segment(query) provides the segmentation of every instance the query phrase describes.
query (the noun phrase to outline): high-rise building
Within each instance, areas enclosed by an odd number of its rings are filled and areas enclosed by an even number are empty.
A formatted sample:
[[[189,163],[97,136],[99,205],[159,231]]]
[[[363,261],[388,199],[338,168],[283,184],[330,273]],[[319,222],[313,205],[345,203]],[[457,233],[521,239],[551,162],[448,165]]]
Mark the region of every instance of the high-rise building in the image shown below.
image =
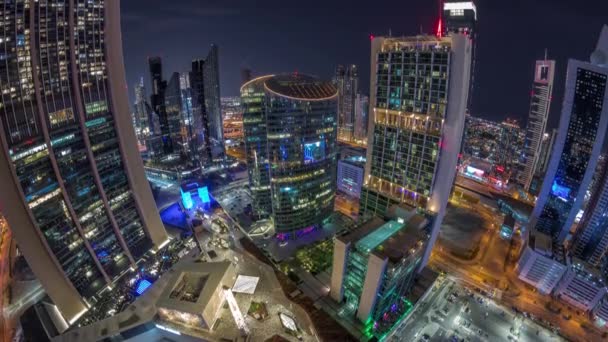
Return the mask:
[[[558,133],[550,160],[546,176],[530,221],[530,226],[550,235],[559,242],[565,239],[582,205],[595,170],[608,126],[608,89],[607,85],[608,75],[607,59],[608,51],[608,26],[604,26],[596,51],[591,55],[591,63],[571,59],[568,63],[566,86]]]
[[[198,155],[202,155],[202,158],[209,161],[216,159],[224,155],[224,144],[219,77],[219,54],[217,45],[212,44],[206,59],[193,60],[190,79],[193,95],[194,130],[198,138]]]
[[[340,65],[337,67],[334,81],[338,90],[338,140],[349,142],[353,140],[354,136],[354,129],[357,106],[356,102],[358,94],[358,73],[356,65],[350,65],[346,67]]]
[[[252,70],[248,68],[242,68],[241,71],[241,80],[242,84],[249,82],[252,78]]]
[[[414,210],[394,206],[390,208],[386,219],[374,217],[349,234],[338,237],[334,240],[333,264],[330,291],[331,298],[341,304],[341,317],[351,314],[364,324],[363,331],[367,337],[377,336],[378,340],[391,329],[396,320],[414,307],[406,297],[416,274],[416,267],[423,256],[428,238],[426,231],[428,220]]]
[[[427,213],[432,219],[429,245],[419,265],[424,266],[427,262],[443,218],[454,179],[464,128],[471,62],[471,40],[466,35],[453,34],[448,36],[379,37],[372,39],[371,64],[371,119],[366,163],[365,182],[361,195],[360,218],[372,213],[382,218],[391,204],[406,203]]]
[[[141,144],[145,144],[145,139],[150,132],[149,123],[149,113],[147,112],[146,101],[146,93],[143,76],[141,77],[139,82],[135,85],[134,90],[135,94],[134,111],[134,125],[136,132],[137,137]]]
[[[593,191],[578,227],[571,250],[573,256],[596,268],[602,268],[605,261],[605,257],[608,250],[608,167],[604,166],[600,173],[600,177],[596,181],[597,185],[595,191]]]
[[[498,143],[498,147],[496,159],[496,164],[504,169],[506,173],[508,173],[511,178],[516,177],[519,170],[521,150],[523,147],[523,142],[525,134],[516,121],[511,119],[507,119],[500,123],[500,134]]]
[[[0,108],[0,202],[4,203],[2,210],[28,263],[68,325],[76,321],[95,301],[96,295],[112,286],[113,282],[136,264],[146,252],[167,242],[168,238],[157,211],[138,151],[135,134],[130,117],[122,52],[120,25],[120,1],[91,0],[75,2],[17,1],[2,1],[3,15],[0,50],[4,60],[0,65],[0,84],[2,100]]]
[[[219,54],[217,45],[213,44],[205,60],[203,67],[204,94],[205,100],[206,112],[208,120],[209,134],[214,146],[212,151],[215,158],[223,153],[223,145],[224,143],[221,110],[220,83],[219,78]]]
[[[194,105],[193,92],[190,83],[190,75],[189,71],[184,73],[180,73],[180,84],[181,100],[182,110],[181,108],[182,117],[181,134],[185,149],[189,155],[191,161],[194,162],[200,160],[196,153],[197,149],[197,143],[198,143],[195,132],[194,123]]]
[[[355,105],[356,105],[355,110],[354,134],[353,138],[355,142],[359,144],[366,145],[367,143],[368,125],[369,101],[369,97],[359,94],[357,94]]]
[[[531,100],[526,133],[522,157],[523,161],[521,170],[518,175],[518,182],[528,191],[533,178],[540,162],[541,155],[542,141],[545,131],[550,109],[550,104],[552,97],[553,84],[555,69],[555,61],[546,59],[536,61],[534,82],[531,94]]]
[[[243,119],[250,186],[252,192],[254,212],[261,217],[269,217],[273,220],[277,237],[281,239],[294,239],[319,227],[322,223],[333,211],[336,186],[336,107],[337,89],[329,82],[325,82],[310,76],[298,74],[259,77],[241,86],[241,94],[244,111]]]
[[[169,135],[173,148],[173,152],[177,154],[180,153],[184,155],[187,155],[189,148],[182,128],[185,128],[183,117],[182,87],[181,89],[182,82],[180,73],[173,72],[165,89],[164,99],[169,131]]]
[[[152,109],[157,116],[159,121],[160,139],[162,146],[162,155],[164,156],[172,154],[174,150],[173,142],[171,136],[171,126],[166,107],[165,98],[167,83],[162,76],[162,62],[160,57],[152,57],[148,59],[152,83],[152,91],[150,103]]]
[[[476,36],[477,14],[477,8],[473,1],[451,0],[446,0],[443,4],[443,16],[442,29],[444,34],[459,33],[474,37]]]
[[[438,32],[444,31],[444,34],[457,33],[463,34],[468,36],[472,39],[471,54],[470,81],[467,108],[470,109],[472,100],[475,78],[476,53],[477,31],[477,9],[474,1],[452,0],[445,0],[443,4],[443,17],[439,24]]]
[[[197,144],[195,154],[197,158],[202,161],[206,161],[210,162],[212,160],[211,151],[211,144],[206,103],[205,99],[204,72],[204,67],[205,61],[201,59],[192,61],[192,69],[190,73],[190,85],[192,90],[193,114],[193,129]]]
[[[557,129],[553,129],[548,133],[544,133],[542,141],[540,153],[539,158],[537,165],[536,173],[544,176],[544,175],[547,170],[548,165],[551,154],[555,141],[557,134]]]

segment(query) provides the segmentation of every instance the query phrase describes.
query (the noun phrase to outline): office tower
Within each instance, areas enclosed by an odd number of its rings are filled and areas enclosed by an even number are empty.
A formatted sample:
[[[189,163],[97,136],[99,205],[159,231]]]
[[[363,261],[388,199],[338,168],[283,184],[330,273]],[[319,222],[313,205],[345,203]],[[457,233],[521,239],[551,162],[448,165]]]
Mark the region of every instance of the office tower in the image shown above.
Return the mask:
[[[471,108],[475,77],[476,53],[477,31],[477,9],[475,3],[472,1],[452,0],[445,0],[443,6],[443,20],[438,25],[438,32],[443,32],[445,34],[456,33],[460,33],[468,36],[472,39],[471,54],[470,81],[470,85],[467,104],[467,108]]]
[[[188,146],[182,131],[183,117],[182,89],[181,88],[182,82],[180,73],[173,72],[165,90],[165,109],[167,117],[170,138],[174,153],[180,153],[185,156],[188,151]]]
[[[242,68],[241,71],[241,80],[242,84],[244,84],[248,82],[252,79],[252,73],[251,69],[247,68]]]
[[[349,142],[353,140],[356,108],[356,101],[358,93],[358,74],[356,65],[350,65],[346,67],[339,65],[336,70],[334,82],[338,90],[338,140]]]
[[[222,97],[221,101],[222,103],[222,111],[224,135],[227,144],[236,145],[243,141],[244,136],[243,127],[243,110],[241,104],[241,98],[240,97]]]
[[[537,165],[536,173],[544,176],[545,171],[546,172],[551,154],[557,134],[557,129],[553,129],[548,133],[544,133],[542,141],[541,148]]]
[[[139,82],[134,86],[135,98],[134,106],[135,128],[137,137],[142,145],[145,141],[145,137],[150,133],[149,124],[149,116],[147,111],[146,102],[146,92],[144,84],[144,80],[142,76]]]
[[[367,142],[368,124],[369,102],[369,97],[357,93],[355,112],[354,134],[354,138],[355,142],[365,145]]]
[[[498,144],[498,151],[496,161],[497,165],[503,167],[505,171],[516,177],[518,169],[520,153],[519,152],[523,146],[523,142],[521,138],[523,134],[519,125],[515,120],[507,119],[500,123],[500,132]]]
[[[165,156],[172,154],[174,150],[173,142],[171,138],[171,134],[170,123],[166,109],[165,96],[167,86],[167,82],[162,77],[162,63],[160,57],[151,57],[149,60],[149,65],[152,83],[152,91],[150,103],[153,111],[158,117],[159,122],[160,138],[162,145],[162,154]]]
[[[287,74],[274,76],[266,76],[255,79],[241,86],[241,96],[244,109],[244,123],[245,141],[250,187],[252,192],[254,212],[261,217],[269,217],[273,220],[277,236],[280,240],[296,238],[317,228],[333,211],[336,182],[336,107],[337,89],[329,82],[325,82],[310,76],[299,74]]]
[[[182,115],[182,132],[181,130],[182,139],[185,145],[184,149],[189,155],[191,162],[195,162],[199,159],[195,152],[197,149],[197,142],[194,126],[194,114],[195,116],[193,93],[190,83],[190,72],[185,72],[180,74],[179,79],[180,83],[181,103],[182,107],[181,111]]]
[[[221,112],[220,84],[219,79],[219,58],[217,45],[213,44],[212,45],[203,65],[203,72],[204,94],[206,110],[208,121],[210,139],[214,142],[214,147],[221,147],[218,149],[214,148],[214,156],[224,152],[222,152],[224,142],[223,135],[223,130]]]
[[[87,309],[99,292],[111,287],[112,282],[137,263],[146,252],[167,242],[167,236],[157,211],[137,148],[135,133],[130,118],[122,51],[120,24],[120,1],[89,0],[74,6],[69,2],[23,1],[4,1],[4,18],[0,49],[5,62],[0,64],[0,83],[3,105],[0,109],[0,202],[4,203],[2,210],[29,265],[69,325],[75,322]]]
[[[597,185],[586,207],[582,218],[579,224],[571,250],[573,256],[597,268],[602,268],[608,248],[608,167],[604,166],[597,181]]]
[[[527,190],[529,190],[531,182],[540,162],[542,141],[545,131],[550,109],[550,104],[552,97],[553,82],[555,69],[555,61],[545,59],[536,62],[534,82],[531,94],[531,101],[523,153],[522,155],[523,163],[523,168],[518,176],[519,183]]]
[[[568,63],[566,85],[558,133],[550,160],[546,176],[530,221],[530,226],[550,235],[559,242],[565,240],[577,214],[581,208],[595,169],[604,140],[608,123],[607,87],[608,69],[605,55],[608,55],[608,27],[604,26],[596,51],[592,54],[591,63],[571,59]]]
[[[211,153],[211,143],[209,131],[209,125],[205,98],[204,85],[204,67],[205,61],[201,59],[192,61],[192,68],[190,74],[190,85],[192,90],[193,110],[193,130],[196,137],[197,145],[197,149],[195,153],[199,160],[206,162],[211,162],[212,158]]]
[[[413,282],[417,263],[423,256],[428,237],[425,229],[428,225],[428,220],[414,210],[408,210],[394,205],[387,214],[387,220],[375,217],[347,235],[337,237],[334,241],[333,263],[330,290],[331,298],[341,304],[341,315],[351,314],[364,324],[363,331],[367,337],[375,336],[380,340],[383,335],[390,330],[396,320],[414,307],[405,296]]]
[[[441,224],[454,179],[464,126],[467,97],[469,86],[471,40],[463,34],[453,34],[445,37],[433,36],[420,36],[396,38],[390,37],[377,37],[372,40],[371,67],[371,119],[366,164],[365,183],[361,194],[360,217],[372,214],[382,217],[391,204],[405,203],[425,211],[433,218],[429,244],[420,265],[426,264]]]

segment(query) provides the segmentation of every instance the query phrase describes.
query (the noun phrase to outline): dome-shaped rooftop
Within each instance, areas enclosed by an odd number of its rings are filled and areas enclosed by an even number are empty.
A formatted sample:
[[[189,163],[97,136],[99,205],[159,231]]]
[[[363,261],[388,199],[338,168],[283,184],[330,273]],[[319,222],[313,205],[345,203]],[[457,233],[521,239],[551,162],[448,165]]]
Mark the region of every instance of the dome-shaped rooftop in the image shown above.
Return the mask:
[[[265,88],[276,95],[293,99],[301,100],[318,101],[327,100],[337,96],[337,88],[330,82],[321,80],[312,76],[295,73],[291,74],[276,75],[265,80]]]

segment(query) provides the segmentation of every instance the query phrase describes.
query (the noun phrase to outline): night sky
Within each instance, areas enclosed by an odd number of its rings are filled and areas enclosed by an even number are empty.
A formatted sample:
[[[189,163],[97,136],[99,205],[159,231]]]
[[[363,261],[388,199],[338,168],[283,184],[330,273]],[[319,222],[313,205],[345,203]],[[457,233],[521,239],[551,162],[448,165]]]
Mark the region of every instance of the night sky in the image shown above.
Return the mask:
[[[240,84],[240,70],[244,67],[252,69],[255,75],[296,71],[330,78],[337,64],[357,64],[360,69],[361,92],[369,92],[370,35],[388,35],[389,28],[394,36],[431,32],[438,17],[438,2],[434,0],[367,1],[353,0],[313,0],[301,1],[257,0],[122,0],[123,40],[128,83],[132,98],[132,87],[143,74],[149,90],[147,57],[157,55],[163,58],[165,77],[174,71],[187,71],[193,58],[205,57],[212,42],[218,44],[220,51],[221,96],[238,96]],[[525,126],[535,59],[543,58],[546,47],[550,58],[558,60],[550,125],[557,126],[568,58],[587,60],[595,46],[602,24],[608,24],[608,0],[477,0],[478,22],[477,62],[472,114],[494,120],[502,120],[508,117],[518,119]]]

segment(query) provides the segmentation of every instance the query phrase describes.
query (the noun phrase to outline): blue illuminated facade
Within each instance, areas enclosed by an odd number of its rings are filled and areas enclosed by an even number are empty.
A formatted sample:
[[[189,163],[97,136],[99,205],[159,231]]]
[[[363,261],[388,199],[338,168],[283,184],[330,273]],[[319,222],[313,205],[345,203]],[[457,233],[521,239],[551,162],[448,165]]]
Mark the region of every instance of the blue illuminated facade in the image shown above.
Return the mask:
[[[152,284],[151,282],[145,279],[141,279],[137,284],[135,291],[138,296],[143,294]]]
[[[192,209],[195,203],[193,195],[197,195],[200,201],[203,205],[211,203],[211,200],[207,186],[201,186],[197,183],[189,183],[181,186],[180,191],[182,202],[183,207],[188,210]]]
[[[576,216],[581,208],[595,169],[608,126],[608,108],[604,103],[607,93],[608,69],[588,63],[574,60],[570,60],[568,66],[566,89],[560,122],[560,127],[545,179],[535,208],[531,218],[531,227],[550,235],[559,242],[566,238]]]
[[[332,213],[336,186],[336,136],[337,132],[336,111],[337,90],[332,84],[306,75],[295,74],[291,75],[266,76],[255,79],[245,84],[241,89],[242,102],[244,109],[244,130],[250,186],[252,191],[254,212],[260,217],[269,217],[273,220],[277,236],[281,239],[294,239],[315,229]]]

